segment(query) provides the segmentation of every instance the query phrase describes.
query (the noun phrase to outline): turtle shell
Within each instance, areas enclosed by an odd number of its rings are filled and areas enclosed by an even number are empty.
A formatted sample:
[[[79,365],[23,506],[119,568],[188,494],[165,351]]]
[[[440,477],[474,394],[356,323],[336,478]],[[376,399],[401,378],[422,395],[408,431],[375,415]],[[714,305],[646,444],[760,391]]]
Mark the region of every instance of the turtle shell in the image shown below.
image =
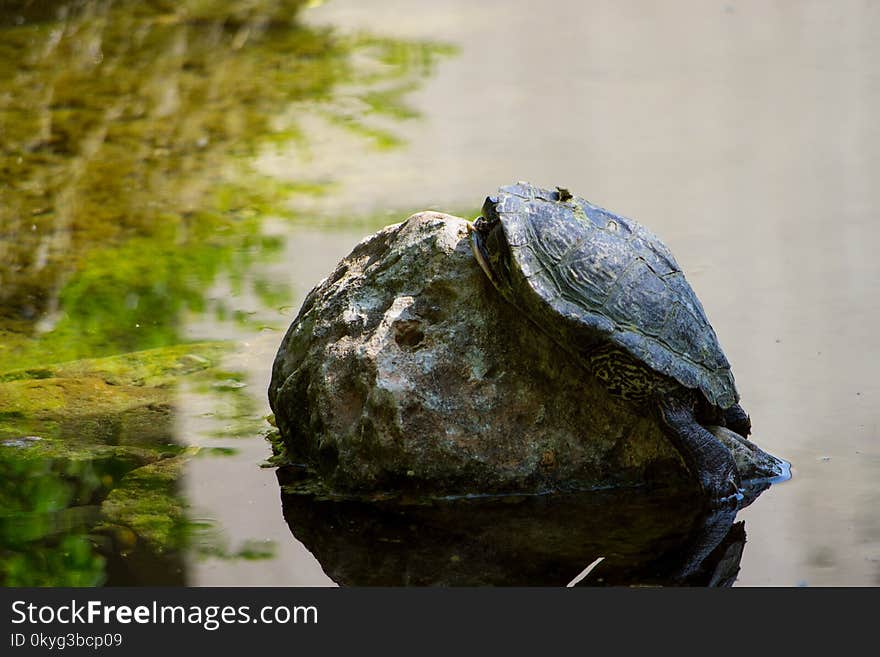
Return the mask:
[[[476,225],[486,250],[499,271],[494,282],[502,293],[536,322],[575,352],[605,341],[621,347],[638,360],[689,389],[699,390],[709,403],[724,410],[739,400],[729,363],[699,301],[669,249],[661,240],[634,220],[618,216],[564,190],[546,190],[523,183],[502,188],[483,205],[483,216]],[[564,341],[586,344],[566,345]]]

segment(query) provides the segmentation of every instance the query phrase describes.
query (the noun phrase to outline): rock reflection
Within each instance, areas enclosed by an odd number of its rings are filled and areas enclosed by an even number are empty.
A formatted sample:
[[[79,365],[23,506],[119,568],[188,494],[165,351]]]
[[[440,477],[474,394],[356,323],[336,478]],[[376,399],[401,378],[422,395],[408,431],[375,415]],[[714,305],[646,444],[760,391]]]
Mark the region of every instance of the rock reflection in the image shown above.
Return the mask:
[[[738,507],[719,509],[706,513],[693,498],[623,490],[540,496],[445,500],[425,503],[403,503],[327,500],[294,493],[282,493],[284,516],[294,536],[312,552],[332,580],[345,586],[496,586],[731,586],[736,580],[746,540],[744,522],[735,522]],[[585,576],[587,566],[602,558]]]

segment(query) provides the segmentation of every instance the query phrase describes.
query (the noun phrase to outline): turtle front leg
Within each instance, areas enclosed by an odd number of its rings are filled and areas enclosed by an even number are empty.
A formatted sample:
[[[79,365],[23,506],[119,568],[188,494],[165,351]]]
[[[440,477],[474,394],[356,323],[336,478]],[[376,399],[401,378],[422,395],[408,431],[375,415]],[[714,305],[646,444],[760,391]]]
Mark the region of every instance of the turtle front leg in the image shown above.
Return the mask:
[[[667,434],[682,456],[690,472],[697,478],[704,493],[713,504],[723,503],[739,492],[740,486],[739,476],[732,453],[706,429],[698,423],[695,417],[693,400],[685,400],[675,395],[670,395],[660,400],[660,415],[667,429]]]

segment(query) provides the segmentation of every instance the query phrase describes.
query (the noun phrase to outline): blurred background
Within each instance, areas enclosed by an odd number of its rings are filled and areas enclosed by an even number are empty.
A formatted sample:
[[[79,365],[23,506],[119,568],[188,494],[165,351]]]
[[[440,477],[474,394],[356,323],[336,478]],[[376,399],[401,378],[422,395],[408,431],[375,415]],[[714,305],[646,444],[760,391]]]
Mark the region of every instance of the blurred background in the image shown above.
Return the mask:
[[[561,186],[650,227],[671,247],[707,311],[734,370],[758,446],[793,463],[793,480],[773,487],[737,517],[746,528],[737,585],[880,585],[880,384],[875,327],[880,319],[879,221],[880,126],[880,2],[600,1],[328,0],[41,1],[0,0],[0,581],[5,585],[333,585],[333,578],[284,521],[275,473],[259,464],[269,457],[266,391],[274,352],[305,295],[364,236],[417,210],[432,209],[473,217],[487,194],[515,180]]]

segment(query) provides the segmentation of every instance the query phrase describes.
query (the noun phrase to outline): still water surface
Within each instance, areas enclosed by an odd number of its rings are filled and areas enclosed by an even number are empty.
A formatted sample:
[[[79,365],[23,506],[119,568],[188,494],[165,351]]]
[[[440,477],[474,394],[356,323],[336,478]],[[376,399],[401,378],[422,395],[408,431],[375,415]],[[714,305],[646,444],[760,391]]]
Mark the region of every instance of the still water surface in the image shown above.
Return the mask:
[[[14,10],[3,16],[3,181],[0,374],[0,426],[4,485],[0,541],[6,583],[89,584],[169,581],[194,585],[380,583],[425,583],[454,580],[464,561],[486,582],[565,584],[596,558],[605,556],[583,583],[655,583],[687,571],[678,581],[746,585],[880,585],[880,479],[878,351],[873,342],[880,311],[876,180],[880,164],[880,66],[880,7],[867,3],[674,2],[653,9],[641,2],[554,2],[551,11],[523,2],[332,1],[313,9],[289,2],[164,7],[159,3],[87,3],[81,12],[53,2],[43,15]],[[707,310],[733,368],[760,447],[793,463],[793,480],[773,487],[735,518],[711,518],[706,531],[727,534],[701,569],[663,554],[687,554],[696,531],[656,522],[656,508],[622,503],[608,519],[595,498],[576,508],[530,500],[513,512],[476,508],[398,513],[280,503],[275,471],[257,466],[270,454],[265,440],[269,367],[280,339],[306,293],[366,234],[421,208],[471,214],[494,187],[519,179],[568,187],[594,202],[648,224],[672,248]],[[158,363],[147,375],[102,362],[63,369],[54,364],[148,350]],[[637,527],[641,542],[619,537],[608,527]]]

